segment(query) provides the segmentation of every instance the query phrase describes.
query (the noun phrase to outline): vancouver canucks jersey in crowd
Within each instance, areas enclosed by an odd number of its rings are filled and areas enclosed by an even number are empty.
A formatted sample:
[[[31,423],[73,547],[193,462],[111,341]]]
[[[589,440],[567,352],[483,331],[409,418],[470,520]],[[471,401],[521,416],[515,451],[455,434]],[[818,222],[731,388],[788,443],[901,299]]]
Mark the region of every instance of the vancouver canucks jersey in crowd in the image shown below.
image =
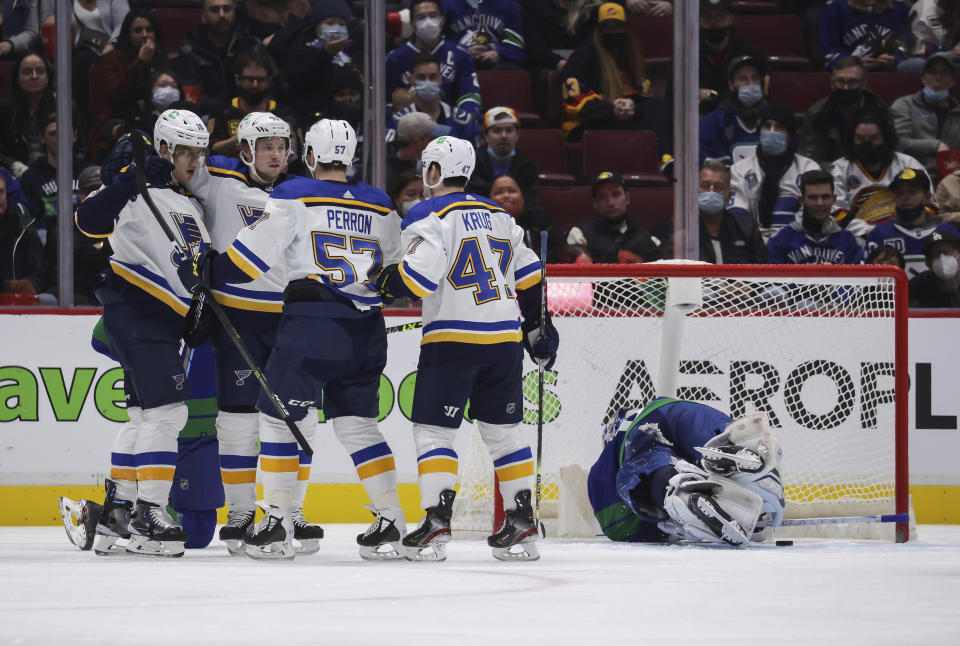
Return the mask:
[[[856,235],[864,237],[872,226],[885,222],[892,218],[895,208],[893,194],[887,187],[900,172],[907,168],[919,169],[926,174],[921,163],[913,157],[896,151],[890,163],[879,176],[874,177],[857,162],[846,157],[842,157],[833,162],[830,172],[834,178],[835,191],[837,196],[835,208],[850,211],[856,210],[856,217],[844,226]]]
[[[188,186],[204,207],[205,223],[210,234],[212,247],[219,250],[229,247],[242,229],[255,224],[262,217],[267,200],[274,187],[264,187],[251,179],[248,167],[238,159],[224,156],[212,156],[207,158],[205,165],[199,166]],[[286,285],[274,272],[267,272],[251,282],[241,285],[222,285],[213,290],[214,298],[222,304],[239,309],[275,312],[282,312],[282,292]]]
[[[740,117],[732,112],[720,107],[706,115],[700,124],[699,145],[700,166],[708,159],[735,163],[752,156],[757,147],[759,139],[759,132],[756,126],[746,122]]]
[[[631,492],[656,470],[672,464],[679,458],[698,465],[701,455],[694,447],[700,447],[723,430],[732,420],[729,416],[707,405],[664,397],[656,399],[640,411],[624,411],[604,430],[602,454],[591,468],[588,477],[588,496],[595,515],[604,534],[613,541],[661,541],[665,537],[655,524],[667,517],[663,510],[645,507],[631,496]]]
[[[748,215],[756,222],[760,222],[758,207],[764,173],[760,165],[759,151],[731,165],[731,178],[732,204],[728,209],[733,212],[740,212]],[[799,184],[800,176],[807,171],[820,169],[819,165],[813,160],[795,153],[792,162],[782,175],[779,184],[779,194],[774,203],[771,223],[767,225],[761,224],[761,231],[768,234],[790,224],[799,208],[800,189]]]
[[[404,218],[402,226],[402,244],[405,251],[399,270],[405,284],[414,293],[423,298],[423,345],[441,342],[464,344],[476,349],[500,343],[517,343],[521,341],[520,312],[514,292],[536,285],[540,279],[540,263],[535,253],[523,243],[524,231],[506,211],[488,199],[465,193],[454,193],[429,199],[413,207]],[[461,347],[460,359],[466,358]]]
[[[393,211],[391,200],[384,192],[366,184],[316,180],[297,176],[278,186],[268,200],[262,217],[250,227],[241,230],[237,238],[227,250],[230,260],[254,280],[267,271],[276,271],[278,280],[285,285],[292,281],[307,278],[318,280],[335,292],[350,299],[361,310],[382,306],[382,301],[367,278],[386,264],[396,263],[400,255],[400,223]]]
[[[521,24],[522,20],[521,11],[516,0],[485,0],[480,3],[463,0],[442,0],[442,8],[445,14],[445,32],[465,47],[476,45],[486,45],[497,50],[503,60],[518,63],[523,60],[525,46]]]
[[[956,228],[951,224],[943,222],[938,216],[928,217],[921,225],[910,227],[895,220],[878,225],[868,234],[866,241],[866,253],[870,254],[877,246],[886,245],[896,248],[904,257],[906,263],[905,270],[910,279],[927,270],[923,248],[923,240],[936,230],[949,230],[960,235]]]
[[[410,87],[410,77],[413,59],[420,53],[428,53],[440,60],[442,99],[453,107],[454,116],[463,123],[471,119],[479,121],[481,110],[480,90],[473,61],[466,49],[455,42],[442,38],[430,51],[418,49],[411,39],[388,55],[386,61],[386,93],[388,97],[392,96],[393,91],[402,87]]]
[[[183,259],[176,256],[165,233],[144,200],[138,197],[124,201],[113,201],[117,209],[115,213],[94,209],[79,209],[77,213],[77,225],[82,232],[91,237],[109,237],[113,254],[110,258],[110,266],[115,274],[182,315],[186,315],[193,296],[183,287],[177,275],[177,267]],[[147,189],[159,212],[173,233],[178,244],[191,256],[201,252],[209,243],[209,237],[198,201],[181,188],[172,186],[159,188],[151,186]],[[92,204],[104,204],[107,200],[93,200],[98,194],[119,191],[115,185],[99,189],[86,198]],[[103,221],[112,215],[113,221],[112,230],[103,226]]]
[[[438,125],[443,126],[449,129],[446,134],[469,141],[472,145],[476,145],[481,131],[479,120],[472,118],[461,118],[465,115],[457,113],[446,101],[440,101],[440,113],[436,121]],[[420,111],[417,105],[413,103],[392,114],[387,121],[385,138],[387,142],[396,140],[399,127],[399,121],[405,115]]]
[[[863,252],[854,235],[841,227],[831,219],[827,218],[820,233],[814,234],[804,229],[802,221],[802,210],[790,224],[782,228],[767,242],[767,249],[771,263],[782,264],[860,264],[863,258]]]

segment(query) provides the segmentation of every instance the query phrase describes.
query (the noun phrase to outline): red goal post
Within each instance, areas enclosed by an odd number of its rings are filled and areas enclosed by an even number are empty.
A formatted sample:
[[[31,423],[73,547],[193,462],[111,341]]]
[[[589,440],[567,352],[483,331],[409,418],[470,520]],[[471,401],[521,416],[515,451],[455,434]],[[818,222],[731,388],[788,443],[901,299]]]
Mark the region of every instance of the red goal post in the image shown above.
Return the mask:
[[[908,440],[907,278],[900,269],[888,266],[715,265],[671,261],[632,265],[552,265],[548,267],[548,305],[561,337],[557,364],[548,376],[543,439],[544,513],[553,535],[592,536],[597,531],[586,498],[586,474],[600,450],[600,433],[621,408],[640,408],[656,395],[669,395],[713,405],[736,417],[752,410],[766,410],[784,449],[783,472],[787,493],[787,518],[909,513]],[[461,462],[461,488],[454,528],[484,530],[492,525],[492,472],[481,444],[475,439]],[[822,535],[907,540],[908,525],[795,528],[777,535]],[[535,372],[527,366],[524,392],[528,410],[536,401]],[[522,426],[534,444],[535,415]]]

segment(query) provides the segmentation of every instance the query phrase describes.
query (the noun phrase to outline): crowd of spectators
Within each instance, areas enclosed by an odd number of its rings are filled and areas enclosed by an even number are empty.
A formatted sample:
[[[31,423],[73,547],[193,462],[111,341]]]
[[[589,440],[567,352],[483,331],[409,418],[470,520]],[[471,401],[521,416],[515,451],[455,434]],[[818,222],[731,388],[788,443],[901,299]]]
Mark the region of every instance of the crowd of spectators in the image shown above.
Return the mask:
[[[661,0],[411,0],[387,2],[387,34],[368,34],[365,3],[345,0],[71,0],[74,201],[98,186],[103,159],[122,135],[134,128],[151,132],[158,114],[171,107],[190,108],[209,124],[212,154],[237,155],[237,123],[251,111],[271,111],[292,124],[294,153],[302,149],[302,135],[318,117],[346,119],[364,139],[365,65],[385,64],[386,123],[387,189],[400,216],[422,198],[415,164],[429,139],[448,133],[475,143],[478,164],[467,190],[498,201],[526,231],[532,247],[546,230],[553,262],[645,262],[672,257],[672,215],[663,196],[671,192],[673,165],[671,22],[675,3]],[[960,303],[960,230],[960,104],[952,94],[960,55],[960,0],[699,0],[699,213],[700,259],[718,263],[887,263],[900,265],[918,282],[915,305]],[[56,302],[57,138],[54,0],[4,0],[0,6],[0,285],[9,302]],[[110,255],[109,241],[75,238],[76,303],[91,303],[95,276]],[[779,39],[748,25],[785,17],[802,36],[797,51],[769,51]],[[364,61],[364,39],[382,36],[387,47],[386,61]],[[350,177],[363,177],[363,147],[359,147]],[[302,163],[292,157],[289,172],[302,172]],[[789,95],[789,75],[803,96]],[[599,169],[596,156],[618,161]]]

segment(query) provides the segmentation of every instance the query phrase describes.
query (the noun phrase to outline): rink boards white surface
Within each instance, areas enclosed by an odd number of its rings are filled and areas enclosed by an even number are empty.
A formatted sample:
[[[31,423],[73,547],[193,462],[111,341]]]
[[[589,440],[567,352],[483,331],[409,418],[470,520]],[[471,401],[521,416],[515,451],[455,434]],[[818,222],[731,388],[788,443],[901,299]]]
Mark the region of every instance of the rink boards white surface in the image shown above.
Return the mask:
[[[586,542],[545,541],[540,562],[506,564],[493,560],[484,542],[459,540],[450,543],[447,563],[366,563],[357,557],[354,538],[362,526],[329,525],[319,554],[281,563],[263,563],[229,556],[220,542],[179,559],[103,558],[80,552],[68,543],[61,528],[0,528],[0,643],[5,644],[437,644],[698,644],[830,644],[960,644],[960,526],[920,526],[918,541],[900,545],[872,542],[830,541],[798,542],[790,548],[762,545],[747,550]]]

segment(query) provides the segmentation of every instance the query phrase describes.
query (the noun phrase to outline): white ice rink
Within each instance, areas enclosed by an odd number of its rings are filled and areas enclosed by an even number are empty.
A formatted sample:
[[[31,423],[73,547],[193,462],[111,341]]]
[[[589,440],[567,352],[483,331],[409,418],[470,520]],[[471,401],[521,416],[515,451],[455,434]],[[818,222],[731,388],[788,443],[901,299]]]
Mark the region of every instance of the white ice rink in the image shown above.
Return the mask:
[[[541,544],[542,560],[531,563],[503,563],[493,560],[485,543],[459,540],[449,544],[447,563],[365,563],[357,557],[354,539],[360,525],[328,525],[320,553],[279,564],[230,557],[220,543],[177,559],[100,558],[70,546],[61,528],[0,528],[0,644],[264,644],[373,644],[392,645],[482,644],[486,646],[628,644],[675,644],[759,646],[788,644],[849,645],[960,645],[960,526],[920,526],[920,540],[902,545],[868,542],[798,542],[792,547],[761,546],[747,550],[550,541]]]

